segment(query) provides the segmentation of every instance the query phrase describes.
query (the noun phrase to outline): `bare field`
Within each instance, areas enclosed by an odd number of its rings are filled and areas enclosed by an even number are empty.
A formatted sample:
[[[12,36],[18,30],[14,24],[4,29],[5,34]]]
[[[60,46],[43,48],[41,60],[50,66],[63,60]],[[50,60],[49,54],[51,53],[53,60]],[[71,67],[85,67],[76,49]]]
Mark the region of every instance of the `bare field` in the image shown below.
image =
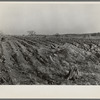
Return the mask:
[[[1,36],[0,49],[0,84],[3,85],[99,85],[100,83],[100,40],[98,39],[93,39],[73,38],[69,38],[66,36],[53,36],[38,35],[34,36]]]

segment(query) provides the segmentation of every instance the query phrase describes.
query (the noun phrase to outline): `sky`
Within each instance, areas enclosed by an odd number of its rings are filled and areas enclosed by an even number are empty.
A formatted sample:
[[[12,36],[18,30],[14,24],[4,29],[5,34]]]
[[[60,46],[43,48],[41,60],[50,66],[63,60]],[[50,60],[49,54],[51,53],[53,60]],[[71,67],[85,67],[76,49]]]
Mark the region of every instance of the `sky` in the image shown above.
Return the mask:
[[[10,3],[4,2],[0,2],[0,31],[1,31],[5,34],[13,34],[11,35],[19,34],[17,35],[27,34],[27,31],[33,30],[37,33],[35,34],[53,34],[58,33],[62,34],[73,33],[79,33],[79,34],[83,33],[100,32],[100,3],[78,3],[79,2],[73,3],[48,3],[50,2],[42,3],[32,3],[22,2],[24,3],[19,2],[15,3],[9,2]]]

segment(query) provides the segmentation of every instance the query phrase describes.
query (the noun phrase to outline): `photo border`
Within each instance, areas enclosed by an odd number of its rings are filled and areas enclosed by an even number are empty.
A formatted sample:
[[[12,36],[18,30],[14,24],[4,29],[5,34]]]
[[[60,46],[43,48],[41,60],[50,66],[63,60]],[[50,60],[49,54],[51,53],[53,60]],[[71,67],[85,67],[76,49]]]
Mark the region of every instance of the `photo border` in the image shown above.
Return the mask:
[[[68,89],[69,87],[74,88],[70,91],[67,92],[66,91],[66,95],[68,95],[68,92],[71,94],[71,93],[74,94],[78,95],[75,97],[76,96],[72,97],[74,96],[70,97],[72,96],[68,97],[66,97],[62,96],[64,97],[58,97],[60,96],[56,97],[51,96],[53,97],[47,95],[49,93],[49,91],[48,86],[44,86],[47,87],[48,91],[48,93],[46,94],[46,92],[45,91],[46,97],[47,98],[41,96],[45,94],[42,93],[42,95],[40,94],[34,97],[32,97],[29,95],[28,97],[24,97],[20,96],[18,98],[18,95],[23,94],[23,91],[20,91],[16,92],[16,86],[8,86],[4,85],[6,86],[0,86],[0,91],[1,89],[0,95],[0,99],[3,100],[1,99],[8,100],[23,100],[21,99],[28,100],[34,100],[32,99],[36,100],[34,99],[39,100],[99,100],[100,98],[100,96],[98,94],[100,93],[100,87],[95,86],[87,86],[88,90],[90,90],[92,93],[91,97],[89,93],[88,95],[88,91],[86,91],[84,87],[86,86],[82,86],[83,90],[86,92],[85,95],[87,94],[87,96],[79,97],[76,97],[79,95],[80,93],[80,92],[79,90],[78,93],[77,93],[76,92],[78,91],[75,91],[73,89],[77,88],[75,89],[77,90],[78,87],[80,90],[80,86],[74,86],[76,87],[70,86],[66,86]],[[5,2],[100,2],[100,0],[94,0],[96,1],[92,0],[83,0],[85,1],[81,0],[76,0],[78,1],[74,0],[0,0],[1,3],[2,1]],[[36,90],[34,91],[28,90],[31,89],[31,85],[29,89],[29,86],[27,86],[23,85],[26,87],[27,87],[27,91],[24,91],[24,94],[29,94],[27,93],[34,92],[32,93],[38,92],[42,89],[45,89],[41,86],[35,86]],[[59,89],[65,89],[59,86],[56,87],[56,88],[57,90],[58,91],[54,91],[54,93],[56,93],[60,90]],[[19,88],[17,89],[23,89],[20,87],[23,87],[22,85],[17,87]],[[96,96],[97,97],[93,96],[95,93],[95,92],[98,93],[97,95],[96,93]],[[11,95],[15,95],[15,97],[13,96],[12,98]],[[38,91],[37,88],[40,87],[40,88]],[[8,95],[8,96],[5,94],[6,92]],[[9,92],[11,91],[12,93]],[[52,87],[54,88],[55,88],[55,87]],[[59,88],[57,89],[57,87]],[[90,88],[92,87],[92,89]],[[2,92],[3,90],[3,94]]]

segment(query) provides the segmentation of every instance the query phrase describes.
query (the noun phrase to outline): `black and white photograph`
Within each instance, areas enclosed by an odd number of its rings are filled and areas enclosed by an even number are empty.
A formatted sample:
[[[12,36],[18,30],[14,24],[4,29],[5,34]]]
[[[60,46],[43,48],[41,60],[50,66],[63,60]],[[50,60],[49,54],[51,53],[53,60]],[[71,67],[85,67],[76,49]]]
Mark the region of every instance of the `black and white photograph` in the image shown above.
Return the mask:
[[[35,2],[31,2],[33,3],[27,2],[0,2],[0,85],[100,85],[100,3],[92,3],[88,2],[82,3],[75,2],[75,3],[54,3],[41,2],[43,3]]]

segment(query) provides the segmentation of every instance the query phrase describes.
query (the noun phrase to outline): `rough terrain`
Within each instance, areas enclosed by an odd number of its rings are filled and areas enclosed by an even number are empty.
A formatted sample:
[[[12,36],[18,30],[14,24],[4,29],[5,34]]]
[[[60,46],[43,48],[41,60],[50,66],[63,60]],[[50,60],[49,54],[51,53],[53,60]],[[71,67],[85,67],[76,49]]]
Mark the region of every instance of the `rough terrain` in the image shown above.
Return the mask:
[[[0,84],[3,85],[99,85],[100,83],[100,39],[95,39],[73,38],[69,38],[66,36],[53,36],[55,35],[47,36],[42,35],[30,36],[6,36],[6,35],[0,37]]]

